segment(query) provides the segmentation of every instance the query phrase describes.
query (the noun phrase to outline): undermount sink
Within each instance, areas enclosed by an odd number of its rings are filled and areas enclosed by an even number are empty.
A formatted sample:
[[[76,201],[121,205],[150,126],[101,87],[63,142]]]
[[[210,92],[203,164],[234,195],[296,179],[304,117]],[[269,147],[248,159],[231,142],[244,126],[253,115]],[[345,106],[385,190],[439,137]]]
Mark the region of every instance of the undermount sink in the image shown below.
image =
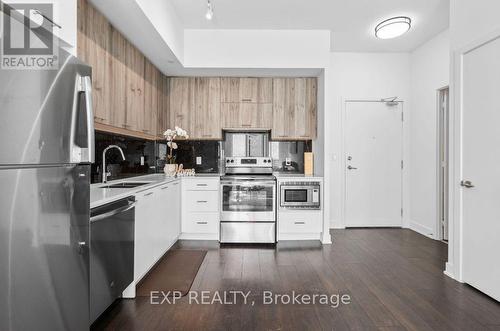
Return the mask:
[[[133,188],[149,184],[152,182],[123,182],[121,183],[111,184],[106,186],[102,186],[99,188]]]

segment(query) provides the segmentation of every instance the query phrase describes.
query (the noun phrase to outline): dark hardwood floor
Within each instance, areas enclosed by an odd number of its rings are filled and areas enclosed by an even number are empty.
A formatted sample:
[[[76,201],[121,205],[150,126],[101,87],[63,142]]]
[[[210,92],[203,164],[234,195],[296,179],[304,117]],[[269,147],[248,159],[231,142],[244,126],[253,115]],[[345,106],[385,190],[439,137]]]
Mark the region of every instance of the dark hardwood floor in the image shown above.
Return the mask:
[[[262,247],[220,246],[215,242],[180,241],[175,245],[176,249],[207,249],[208,253],[192,286],[192,291],[228,291],[233,290],[252,291],[251,299],[256,305],[244,304],[242,299],[235,305],[215,304],[211,305],[189,304],[187,296],[173,304],[151,305],[149,297],[118,301],[100,320],[94,329],[119,330],[392,330],[500,330],[500,304],[472,288],[454,281],[442,274],[447,255],[447,245],[427,238],[409,230],[395,229],[332,230],[334,244],[322,246],[317,242],[280,242],[276,248]],[[262,296],[264,289],[275,293],[328,294],[350,295],[351,303],[334,308],[328,305],[264,305]]]

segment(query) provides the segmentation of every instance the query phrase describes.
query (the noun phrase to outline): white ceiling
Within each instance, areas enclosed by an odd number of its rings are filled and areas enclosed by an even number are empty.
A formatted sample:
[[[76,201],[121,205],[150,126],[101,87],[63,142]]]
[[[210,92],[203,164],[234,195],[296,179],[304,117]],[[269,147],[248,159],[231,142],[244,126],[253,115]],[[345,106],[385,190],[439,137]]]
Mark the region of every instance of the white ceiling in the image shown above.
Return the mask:
[[[332,34],[332,51],[386,52],[404,52],[411,51],[448,27],[449,23],[449,0],[267,0],[211,0],[215,13],[213,21],[207,21],[204,16],[207,8],[207,0],[170,0],[173,4],[181,21],[186,29],[315,29],[331,30]],[[402,37],[390,40],[380,40],[375,38],[373,31],[376,24],[387,18],[400,15],[409,16],[413,21],[412,29]]]

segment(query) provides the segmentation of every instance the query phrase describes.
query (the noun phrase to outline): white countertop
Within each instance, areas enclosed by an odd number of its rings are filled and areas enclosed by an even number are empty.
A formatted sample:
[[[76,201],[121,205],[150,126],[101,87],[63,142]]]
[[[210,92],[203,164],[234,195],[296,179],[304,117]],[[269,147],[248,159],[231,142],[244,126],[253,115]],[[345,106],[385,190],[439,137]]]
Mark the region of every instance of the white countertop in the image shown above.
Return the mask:
[[[323,180],[323,176],[311,175],[298,174],[278,173],[273,173],[273,174],[278,180],[289,179],[304,179],[319,180]]]
[[[172,177],[161,174],[149,174],[151,175],[146,175],[111,181],[107,182],[106,184],[100,183],[90,184],[90,208],[92,208],[130,196],[142,191],[155,187],[159,185],[184,179],[197,178],[216,177],[220,177],[220,174],[196,174],[195,176],[177,177]],[[102,188],[102,186],[106,186],[124,182],[149,182],[149,184],[133,188]]]
[[[130,196],[142,191],[153,188],[159,185],[184,179],[186,180],[200,178],[217,178],[222,175],[215,173],[206,174],[202,173],[194,176],[178,177],[172,177],[161,174],[153,174],[134,177],[111,181],[105,184],[101,183],[90,184],[90,208],[92,208]],[[279,180],[297,179],[298,180],[323,180],[323,177],[298,174],[274,173],[273,175]],[[102,186],[106,186],[122,182],[149,182],[149,184],[133,188],[102,188]]]

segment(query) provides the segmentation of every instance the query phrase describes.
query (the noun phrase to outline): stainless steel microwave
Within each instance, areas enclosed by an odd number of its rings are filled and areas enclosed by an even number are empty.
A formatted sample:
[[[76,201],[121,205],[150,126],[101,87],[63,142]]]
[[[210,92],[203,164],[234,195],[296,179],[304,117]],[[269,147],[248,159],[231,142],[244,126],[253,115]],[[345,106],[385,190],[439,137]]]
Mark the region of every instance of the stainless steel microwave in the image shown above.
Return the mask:
[[[303,181],[301,182],[282,182],[280,185],[280,207],[283,208],[318,209],[320,209],[320,182],[315,182]]]

